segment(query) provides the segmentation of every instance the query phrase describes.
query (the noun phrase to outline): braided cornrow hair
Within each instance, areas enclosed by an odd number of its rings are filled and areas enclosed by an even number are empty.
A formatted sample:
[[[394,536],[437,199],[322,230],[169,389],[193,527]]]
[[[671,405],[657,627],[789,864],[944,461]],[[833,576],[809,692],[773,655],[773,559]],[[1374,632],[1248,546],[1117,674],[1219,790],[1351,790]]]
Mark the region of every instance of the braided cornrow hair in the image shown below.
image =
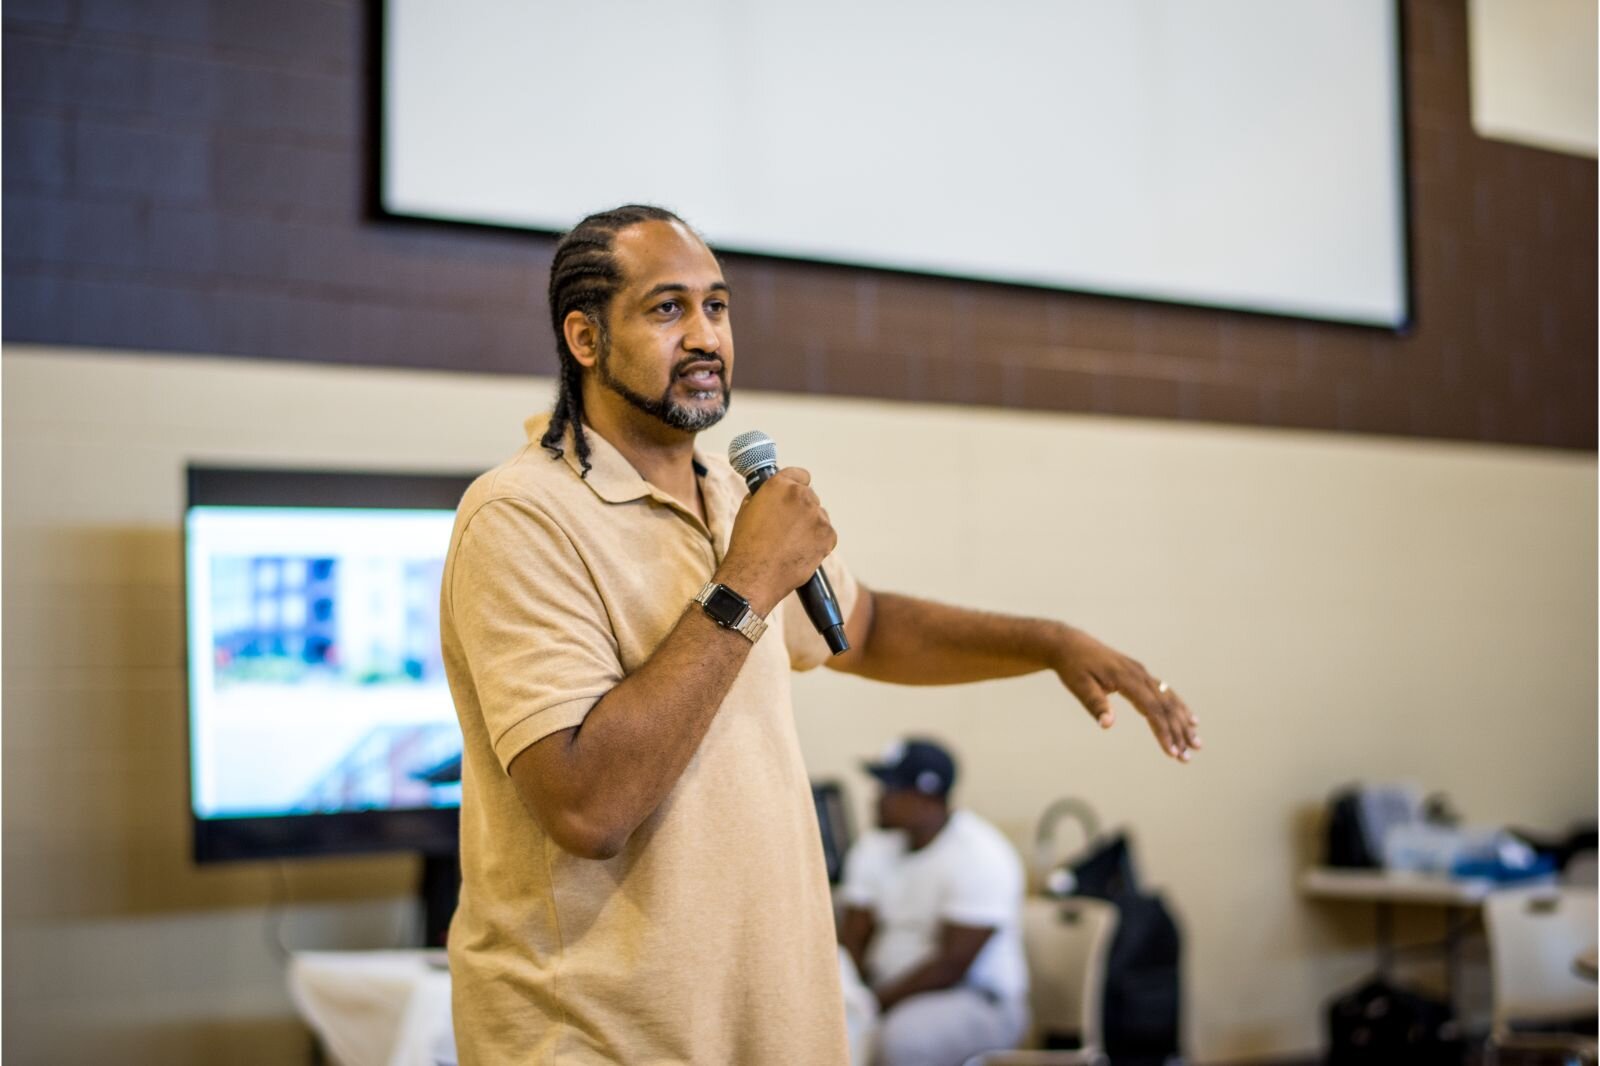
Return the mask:
[[[565,429],[572,426],[577,457],[585,478],[590,468],[590,450],[583,423],[582,369],[566,341],[564,323],[571,311],[583,311],[603,328],[608,305],[623,280],[614,255],[613,243],[616,233],[643,222],[660,221],[683,223],[673,212],[654,206],[631,204],[588,216],[562,238],[555,251],[551,268],[548,295],[559,360],[558,389],[553,414],[540,443],[555,459],[563,456]]]

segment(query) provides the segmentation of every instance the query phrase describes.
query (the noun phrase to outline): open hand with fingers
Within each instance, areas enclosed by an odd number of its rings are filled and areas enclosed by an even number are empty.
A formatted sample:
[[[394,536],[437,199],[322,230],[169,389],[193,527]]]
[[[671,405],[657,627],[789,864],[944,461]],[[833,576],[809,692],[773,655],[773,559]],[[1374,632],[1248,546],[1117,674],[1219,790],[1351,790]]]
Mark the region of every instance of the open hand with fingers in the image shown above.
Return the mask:
[[[1052,666],[1062,681],[1104,729],[1114,725],[1115,714],[1108,697],[1119,692],[1143,715],[1164,753],[1184,763],[1203,746],[1198,733],[1198,720],[1172,688],[1151,675],[1141,663],[1113,649],[1080,630],[1068,627],[1059,658]]]

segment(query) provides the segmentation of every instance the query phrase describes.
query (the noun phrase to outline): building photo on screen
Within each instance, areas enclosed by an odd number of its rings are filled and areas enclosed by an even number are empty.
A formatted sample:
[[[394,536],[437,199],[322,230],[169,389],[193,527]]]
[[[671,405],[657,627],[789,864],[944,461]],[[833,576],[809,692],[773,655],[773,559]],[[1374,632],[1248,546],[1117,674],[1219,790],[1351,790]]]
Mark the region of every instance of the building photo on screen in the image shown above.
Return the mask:
[[[452,514],[371,516],[347,511],[196,508],[189,515],[194,633],[211,654],[195,661],[196,810],[203,818],[449,805],[457,790],[430,777],[459,757],[460,740],[444,679],[438,644],[438,587]]]

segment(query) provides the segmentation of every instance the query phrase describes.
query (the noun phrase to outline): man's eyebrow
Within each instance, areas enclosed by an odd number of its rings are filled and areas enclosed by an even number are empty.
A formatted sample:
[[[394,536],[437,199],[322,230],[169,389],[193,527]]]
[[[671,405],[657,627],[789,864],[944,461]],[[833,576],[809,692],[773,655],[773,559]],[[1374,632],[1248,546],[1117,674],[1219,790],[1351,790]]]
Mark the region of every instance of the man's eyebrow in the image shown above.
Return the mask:
[[[688,291],[691,286],[680,282],[664,282],[653,287],[642,296],[640,300],[648,300],[664,293],[678,291]],[[720,291],[731,296],[731,287],[724,281],[719,279],[708,286],[708,291]]]

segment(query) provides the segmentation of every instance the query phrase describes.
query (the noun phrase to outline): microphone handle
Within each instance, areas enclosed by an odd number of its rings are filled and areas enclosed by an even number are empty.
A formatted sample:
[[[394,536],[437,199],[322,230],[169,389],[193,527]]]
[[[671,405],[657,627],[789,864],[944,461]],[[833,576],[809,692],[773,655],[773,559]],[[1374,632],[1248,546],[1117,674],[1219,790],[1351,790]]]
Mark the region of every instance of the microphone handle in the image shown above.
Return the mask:
[[[850,645],[845,634],[844,624],[835,594],[824,571],[820,568],[796,591],[813,625],[826,642],[832,654],[837,655],[849,650]],[[767,480],[779,471],[775,464],[758,468],[746,476],[747,487],[752,494]]]

